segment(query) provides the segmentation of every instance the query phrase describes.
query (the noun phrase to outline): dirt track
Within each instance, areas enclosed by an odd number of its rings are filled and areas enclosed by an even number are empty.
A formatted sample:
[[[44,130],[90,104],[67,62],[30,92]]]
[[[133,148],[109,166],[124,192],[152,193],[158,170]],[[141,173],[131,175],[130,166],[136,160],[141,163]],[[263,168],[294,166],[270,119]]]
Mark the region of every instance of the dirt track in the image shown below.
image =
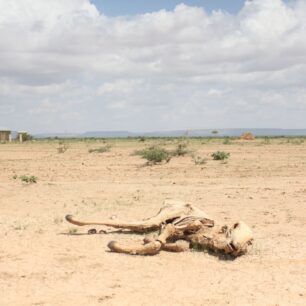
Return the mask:
[[[88,148],[96,148],[103,144],[91,142],[70,143],[67,151],[61,154],[57,152],[58,143],[0,144],[0,305],[182,305],[306,305],[306,143],[299,144],[278,140],[266,145],[261,139],[253,142],[238,142],[227,145],[215,140],[204,144],[195,140],[189,145],[201,156],[209,159],[205,165],[194,165],[190,156],[174,158],[167,164],[143,168],[144,160],[130,154],[137,148],[146,146],[148,142],[126,141],[112,142],[111,151],[101,154],[88,152]],[[250,253],[234,261],[224,261],[202,252],[172,253],[163,252],[153,257],[141,257],[109,253],[106,246],[109,240],[125,241],[141,241],[142,236],[125,234],[87,235],[87,227],[81,228],[75,233],[74,227],[64,220],[65,214],[70,213],[82,219],[117,216],[123,219],[140,219],[155,214],[165,198],[172,198],[191,202],[219,220],[230,224],[238,219],[246,222],[254,230],[255,238],[254,247]],[[230,152],[231,156],[227,163],[212,160],[209,155],[218,149]],[[37,184],[24,184],[18,177],[22,175],[34,175],[39,178]]]

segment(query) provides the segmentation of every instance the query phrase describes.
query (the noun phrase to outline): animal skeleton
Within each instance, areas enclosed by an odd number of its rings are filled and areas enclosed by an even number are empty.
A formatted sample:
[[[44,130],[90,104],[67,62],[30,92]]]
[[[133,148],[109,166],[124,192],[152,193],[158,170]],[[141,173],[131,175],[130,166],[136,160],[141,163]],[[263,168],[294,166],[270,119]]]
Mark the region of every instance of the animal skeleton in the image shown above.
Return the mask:
[[[158,253],[162,250],[176,252],[180,252],[185,251],[191,247],[196,247],[224,254],[229,254],[236,257],[246,253],[253,240],[253,235],[251,229],[243,222],[237,222],[231,227],[219,225],[204,212],[191,204],[187,203],[170,200],[166,200],[157,215],[142,221],[128,222],[116,220],[107,220],[96,222],[84,222],[75,220],[71,215],[66,215],[66,220],[71,223],[78,226],[93,225],[103,225],[121,229],[126,229],[134,232],[145,233],[151,231],[160,231],[158,237],[154,238],[145,237],[142,246],[137,244],[126,246],[119,244],[114,241],[109,242],[108,246],[110,250],[114,252],[138,255],[154,255]]]

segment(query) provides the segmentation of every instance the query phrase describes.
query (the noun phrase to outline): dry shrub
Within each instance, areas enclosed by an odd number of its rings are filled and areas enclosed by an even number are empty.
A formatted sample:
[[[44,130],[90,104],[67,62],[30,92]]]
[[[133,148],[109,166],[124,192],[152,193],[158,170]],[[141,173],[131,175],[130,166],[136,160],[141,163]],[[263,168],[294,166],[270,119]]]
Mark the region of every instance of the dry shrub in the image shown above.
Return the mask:
[[[61,153],[65,153],[67,151],[68,147],[68,145],[64,143],[58,143],[61,145],[57,148],[57,152],[61,154]]]
[[[111,146],[110,145],[106,145],[99,148],[91,149],[88,150],[89,153],[100,153],[109,152],[111,148]]]
[[[172,151],[170,152],[172,156],[184,156],[190,153],[190,150],[188,150],[187,145],[186,143],[179,143],[176,148]]]

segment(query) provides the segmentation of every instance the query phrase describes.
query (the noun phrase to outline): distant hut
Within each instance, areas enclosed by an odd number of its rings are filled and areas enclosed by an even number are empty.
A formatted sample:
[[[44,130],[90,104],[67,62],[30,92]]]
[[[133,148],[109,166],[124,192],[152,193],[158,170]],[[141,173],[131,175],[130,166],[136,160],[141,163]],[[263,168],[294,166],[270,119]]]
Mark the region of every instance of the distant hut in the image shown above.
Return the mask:
[[[26,141],[30,139],[30,136],[27,132],[23,131],[19,131],[17,135],[17,141],[18,139],[21,143],[22,142]]]
[[[10,142],[11,140],[11,131],[6,129],[1,129],[0,132],[0,142]]]
[[[255,136],[250,132],[247,132],[243,133],[240,137],[240,139],[245,140],[255,140]]]

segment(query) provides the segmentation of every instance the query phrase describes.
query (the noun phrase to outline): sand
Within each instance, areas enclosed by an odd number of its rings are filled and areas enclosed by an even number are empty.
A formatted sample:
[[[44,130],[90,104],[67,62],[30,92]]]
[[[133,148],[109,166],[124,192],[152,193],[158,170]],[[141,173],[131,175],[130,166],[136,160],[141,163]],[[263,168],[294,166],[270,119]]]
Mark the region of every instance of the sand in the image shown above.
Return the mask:
[[[134,150],[147,146],[150,142],[128,141],[112,141],[111,151],[103,153],[89,153],[88,149],[104,145],[98,142],[69,142],[67,152],[58,153],[59,142],[39,142],[0,145],[0,305],[210,305],[306,305],[306,144],[278,139],[269,143],[262,140],[248,141],[239,140],[227,145],[219,141],[190,141],[189,146],[200,156],[209,159],[205,165],[195,165],[190,156],[174,158],[166,164],[148,167],[140,157],[130,155]],[[253,229],[255,238],[253,249],[248,254],[233,261],[223,260],[203,252],[170,253],[164,252],[152,257],[145,257],[111,253],[106,247],[110,239],[125,242],[142,240],[142,235],[113,233],[94,235],[87,235],[88,227],[76,227],[66,222],[64,216],[69,213],[81,219],[96,219],[109,218],[114,215],[121,219],[141,219],[155,214],[166,197],[191,202],[219,221],[229,224],[242,219]],[[230,159],[226,162],[212,160],[209,154],[218,150],[224,150],[231,153]],[[22,175],[37,176],[37,183],[29,184],[20,181]],[[108,228],[96,226],[97,230]]]

